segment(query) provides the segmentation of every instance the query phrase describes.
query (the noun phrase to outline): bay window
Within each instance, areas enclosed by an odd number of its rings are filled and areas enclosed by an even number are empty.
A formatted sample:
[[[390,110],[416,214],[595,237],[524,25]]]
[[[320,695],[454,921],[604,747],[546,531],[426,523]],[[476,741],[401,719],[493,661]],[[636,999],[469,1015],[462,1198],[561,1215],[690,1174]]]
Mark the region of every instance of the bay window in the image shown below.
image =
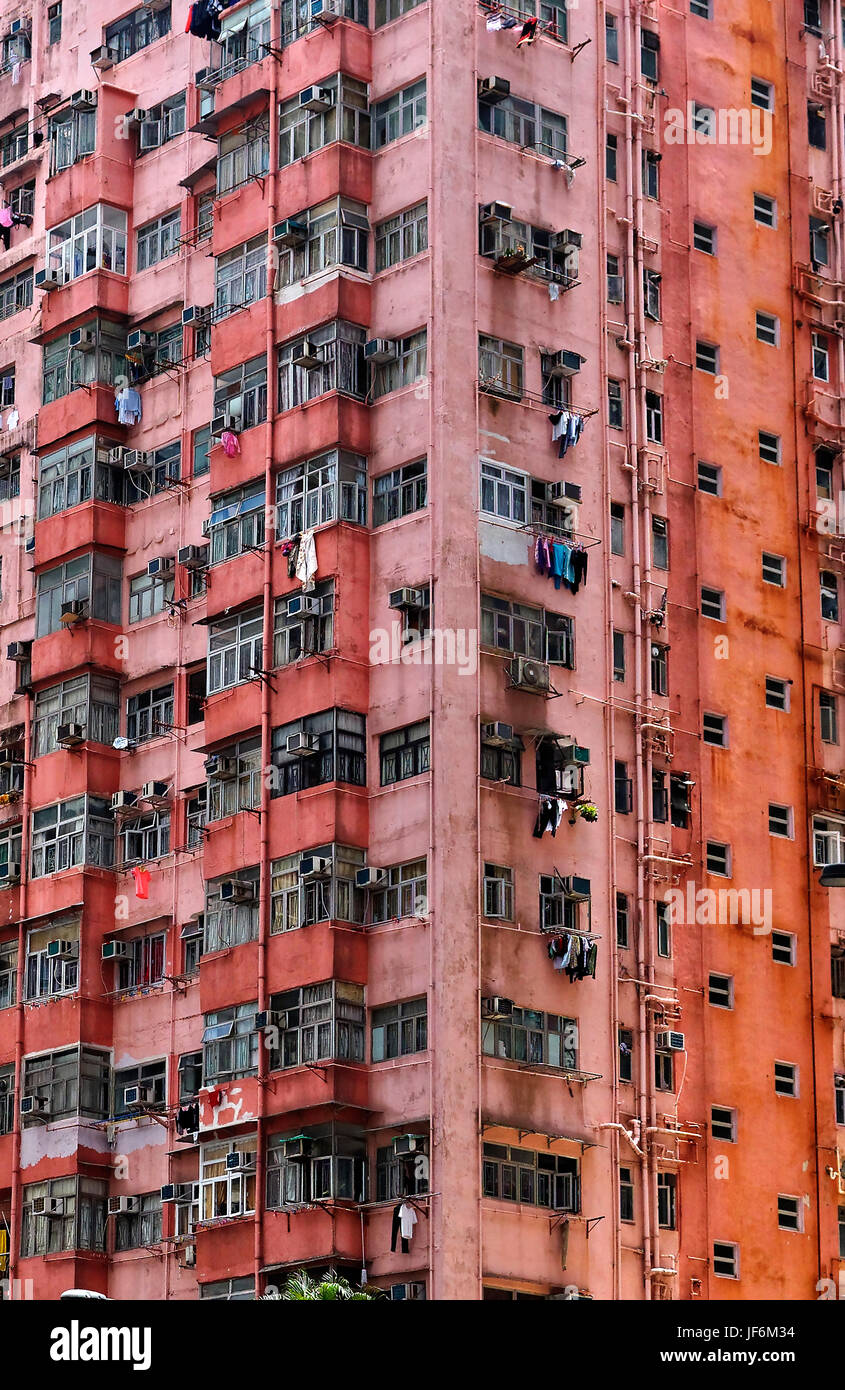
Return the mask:
[[[65,602],[80,601],[87,605],[87,614],[90,618],[119,626],[121,609],[121,562],[119,558],[99,553],[80,556],[38,576],[36,604],[36,638],[40,638],[62,629],[61,610]]]
[[[114,864],[115,825],[107,799],[89,796],[79,796],[63,802],[35,810],[32,815],[31,877],[35,878],[50,875],[71,867],[83,865],[110,869]]]
[[[366,787],[366,716],[342,709],[330,709],[273,729],[272,737],[272,796],[284,796],[300,790],[335,781]],[[300,737],[300,746],[294,750],[288,751],[288,740],[295,735]]]
[[[366,893],[355,885],[356,872],[365,866],[366,855],[364,850],[338,844],[328,844],[314,849],[296,853],[273,861],[271,865],[271,933],[276,934],[321,922],[336,921],[363,923],[366,909]],[[301,873],[302,859],[328,861],[328,868],[304,878]]]
[[[256,1002],[252,1001],[206,1014],[203,1036],[203,1085],[211,1086],[257,1073],[258,1037],[255,1027]]]
[[[281,1015],[277,1045],[270,1049],[270,1071],[327,1061],[348,1062],[364,1062],[364,1036],[366,1015],[363,985],[331,980],[326,982],[287,991],[271,997],[272,1013]]]
[[[250,1214],[255,1211],[255,1157],[257,1149],[257,1140],[254,1136],[202,1146],[200,1161],[200,1221],[208,1221]],[[236,1168],[230,1168],[227,1163],[228,1156],[236,1153],[242,1155],[248,1162]]]
[[[213,694],[253,678],[262,669],[263,615],[261,608],[251,608],[231,617],[218,620],[209,625],[208,648],[208,694]]]
[[[77,388],[90,386],[96,383],[112,385],[127,374],[126,351],[126,330],[118,325],[103,321],[95,321],[82,325],[83,332],[93,330],[94,342],[72,345],[67,334],[44,345],[42,360],[42,403],[46,404],[65,396]]]
[[[304,531],[337,521],[344,521],[365,526],[367,510],[367,458],[341,449],[334,449],[287,468],[278,474],[276,488],[276,535],[279,540],[290,538]]]
[[[341,264],[366,273],[368,266],[369,223],[366,205],[337,197],[297,215],[296,220],[307,228],[304,244],[300,247],[280,250],[277,289],[292,285],[318,272]]]
[[[63,282],[67,283],[93,270],[103,269],[122,275],[127,274],[127,212],[104,204],[96,204],[47,231],[47,267],[60,271]]]
[[[57,732],[60,725],[75,724],[82,725],[86,741],[110,745],[118,734],[119,720],[119,687],[117,681],[103,677],[83,675],[38,692],[35,697],[35,725],[34,754],[36,758],[59,750]]]
[[[45,999],[76,992],[79,981],[79,950],[80,926],[78,921],[56,921],[49,926],[31,930],[27,936],[24,990],[24,997],[28,1000]],[[49,943],[57,939],[71,943],[71,953],[61,956],[50,955],[48,951]]]
[[[108,1182],[84,1177],[69,1176],[26,1185],[22,1189],[21,1237],[20,1257],[43,1256],[76,1250],[106,1251]]]
[[[367,394],[367,371],[364,355],[364,346],[368,335],[364,328],[342,321],[335,321],[310,330],[307,335],[282,345],[278,352],[278,408],[283,412],[329,392],[336,391],[364,400]],[[306,366],[296,363],[306,355],[306,343],[316,349],[315,358]]]
[[[265,493],[263,480],[215,498],[212,502],[208,533],[210,541],[210,564],[215,565],[234,558],[246,552],[263,546],[265,539]]]
[[[339,72],[319,81],[319,90],[329,104],[324,111],[314,112],[302,106],[297,95],[279,105],[279,163],[280,169],[338,140],[366,150],[370,149],[370,121],[367,84]]]
[[[88,436],[40,457],[38,464],[38,519],[42,520],[94,498],[100,501],[121,503],[123,499],[123,470],[108,463],[107,454],[113,443],[98,436]]]
[[[268,1208],[276,1209],[288,1206],[298,1206],[329,1198],[360,1202],[364,1200],[366,1193],[366,1140],[364,1134],[344,1125],[328,1123],[313,1127],[308,1135],[273,1134],[268,1138],[267,1157],[266,1200]],[[292,1138],[307,1152],[304,1158],[287,1157],[287,1146]]]

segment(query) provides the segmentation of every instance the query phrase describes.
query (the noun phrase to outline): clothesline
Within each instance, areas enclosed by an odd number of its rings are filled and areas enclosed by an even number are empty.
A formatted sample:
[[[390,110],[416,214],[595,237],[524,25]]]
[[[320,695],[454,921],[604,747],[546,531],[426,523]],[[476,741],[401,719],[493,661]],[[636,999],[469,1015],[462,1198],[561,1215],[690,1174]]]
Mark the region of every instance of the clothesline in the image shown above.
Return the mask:
[[[530,522],[518,528],[538,539],[549,538],[564,543],[576,542],[585,548],[589,548],[601,544],[601,538],[592,537],[575,532],[567,532],[561,535],[556,535],[549,526],[544,526],[539,523]]]

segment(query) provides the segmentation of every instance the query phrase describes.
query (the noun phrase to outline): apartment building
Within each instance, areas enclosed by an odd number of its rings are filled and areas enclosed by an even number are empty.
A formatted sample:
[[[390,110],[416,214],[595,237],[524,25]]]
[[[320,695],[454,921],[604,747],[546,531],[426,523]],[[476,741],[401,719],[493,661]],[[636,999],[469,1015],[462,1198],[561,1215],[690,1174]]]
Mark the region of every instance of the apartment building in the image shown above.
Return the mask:
[[[117,17],[101,2],[0,0],[0,171],[6,220],[0,264],[0,1274],[47,1300],[74,1286],[125,1299],[253,1299],[299,1270],[335,1269],[398,1300],[814,1298],[817,1280],[837,1275],[845,1199],[837,1143],[845,1118],[844,923],[817,867],[845,860],[838,746],[844,673],[839,619],[841,264],[839,21],[808,3],[754,9],[755,42],[715,0],[580,7],[524,0],[518,8],[473,0],[243,0],[227,7],[153,0]],[[722,111],[749,108],[748,142],[720,139]]]

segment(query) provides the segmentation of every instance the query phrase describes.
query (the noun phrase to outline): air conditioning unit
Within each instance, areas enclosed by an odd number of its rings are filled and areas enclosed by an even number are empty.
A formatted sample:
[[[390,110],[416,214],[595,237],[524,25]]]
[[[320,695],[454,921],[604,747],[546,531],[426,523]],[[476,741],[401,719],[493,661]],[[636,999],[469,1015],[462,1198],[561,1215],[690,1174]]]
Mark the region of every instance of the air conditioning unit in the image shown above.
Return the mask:
[[[323,364],[324,360],[321,347],[310,340],[305,339],[295,353],[291,360],[293,366],[299,367],[309,371],[315,370]]]
[[[34,285],[36,289],[40,289],[47,292],[62,286],[64,282],[64,277],[62,271],[58,268],[52,268],[48,267],[36,272],[34,279]]]
[[[177,560],[180,565],[189,570],[200,570],[208,567],[208,546],[189,545],[180,548],[177,553]]]
[[[573,231],[569,229],[565,229],[554,234],[551,238],[551,248],[553,252],[560,253],[565,253],[571,249],[580,249],[582,244],[583,239],[582,234]]]
[[[409,1134],[404,1135],[395,1136],[392,1141],[393,1152],[395,1156],[400,1156],[412,1154],[421,1149],[423,1141],[420,1136]]]
[[[285,1016],[277,1011],[271,1010],[261,1010],[256,1012],[255,1017],[255,1031],[261,1031],[269,1027],[282,1027],[282,1020]]]
[[[56,1217],[65,1215],[65,1203],[66,1199],[63,1197],[47,1197],[45,1213],[48,1216]]]
[[[155,335],[145,330],[138,330],[133,330],[128,334],[126,346],[127,355],[132,353],[139,355],[146,351],[155,349],[156,341]]]
[[[391,609],[402,610],[413,610],[423,608],[425,601],[422,590],[406,587],[389,593],[388,605]]]
[[[255,1158],[250,1154],[244,1154],[237,1150],[226,1155],[226,1168],[230,1171],[250,1171],[255,1165]]]
[[[147,563],[147,573],[148,577],[160,577],[174,574],[175,564],[174,557],[171,556],[155,557]]]
[[[663,1031],[655,1034],[655,1046],[659,1049],[673,1051],[685,1051],[685,1034],[672,1031]]]
[[[561,481],[547,484],[547,500],[553,502],[568,500],[578,503],[582,502],[582,490],[580,486],[572,483]]]
[[[331,873],[332,862],[329,858],[311,855],[301,857],[299,871],[300,879],[304,881],[323,877]]]
[[[273,231],[273,240],[276,245],[289,249],[297,249],[305,245],[308,237],[308,227],[307,223],[294,219],[287,219],[275,224]]]
[[[310,86],[299,93],[299,107],[318,113],[328,110],[334,103],[334,92],[330,89],[314,86]]]
[[[321,603],[319,599],[311,595],[295,594],[288,599],[286,612],[289,618],[308,616],[319,616],[321,612]]]
[[[137,798],[136,794],[131,791],[118,791],[112,794],[111,801],[111,808],[113,811],[126,809],[135,805]]]
[[[87,616],[87,601],[83,600],[74,600],[61,603],[60,616],[60,623],[70,626],[83,621]]]
[[[221,882],[220,887],[220,901],[239,902],[246,902],[254,900],[255,894],[255,886],[249,882],[232,879]]]
[[[307,1159],[311,1153],[313,1142],[310,1136],[302,1135],[297,1135],[285,1140],[283,1146],[285,1159]]]
[[[123,465],[126,472],[136,472],[143,471],[152,466],[152,457],[150,452],[144,451],[125,449],[123,457]]]
[[[207,776],[221,778],[234,777],[238,775],[239,769],[238,759],[217,754],[212,754],[205,760],[204,767]]]
[[[125,120],[128,124],[134,126],[138,126],[147,121],[148,117],[148,111],[144,108],[136,108],[127,113]]]
[[[235,396],[224,404],[223,411],[224,428],[228,428],[235,431],[239,430],[243,417],[243,396]]]
[[[364,359],[376,366],[388,363],[396,360],[398,355],[396,343],[391,340],[376,338],[365,343],[364,350]]]
[[[590,765],[590,751],[588,748],[578,745],[574,740],[560,745],[564,762],[578,765],[584,767]]]
[[[565,896],[571,900],[586,901],[591,898],[591,883],[589,879],[580,876],[572,875],[562,878],[563,887]]]
[[[205,68],[196,73],[195,78],[195,84],[198,90],[206,92],[214,91],[220,83],[219,69]]]
[[[495,996],[482,999],[482,1016],[486,1021],[505,1019],[512,1017],[514,1005],[512,1000]]]
[[[58,938],[47,942],[47,957],[51,959],[72,959],[77,957],[79,942]]]
[[[521,656],[516,656],[508,664],[507,670],[512,686],[523,690],[541,692],[550,690],[550,669],[548,664],[540,662]]]
[[[487,104],[497,104],[508,97],[510,93],[510,84],[508,80],[494,76],[478,79],[478,99]]]
[[[545,373],[553,377],[562,377],[572,375],[579,372],[585,359],[575,352],[563,350],[553,354],[543,354],[542,361],[542,368]]]
[[[493,202],[486,205],[482,205],[480,212],[480,221],[484,224],[494,224],[500,221],[512,221],[512,206],[499,202]]]
[[[496,747],[505,747],[512,746],[514,739],[514,730],[512,726],[502,722],[482,723],[481,730],[481,741],[486,745]]]
[[[373,866],[368,866],[356,871],[355,881],[358,888],[365,889],[371,889],[379,886],[387,880],[387,871]]]
[[[155,1104],[155,1087],[148,1085],[137,1085],[124,1088],[124,1100],[127,1108],[136,1108],[148,1106]]]
[[[209,324],[212,318],[212,306],[190,306],[182,310],[181,321],[183,326],[195,326]]]
[[[31,641],[15,641],[7,644],[7,659],[20,663],[25,663],[30,661],[31,657],[32,645]]]
[[[143,784],[141,790],[141,798],[145,800],[156,799],[160,799],[166,796],[168,791],[168,783],[161,781],[150,781]]]
[[[113,45],[101,45],[90,52],[90,60],[93,67],[100,71],[106,71],[113,67],[118,59],[119,55],[119,50]]]
[[[126,1213],[133,1213],[139,1211],[139,1200],[138,1196],[119,1196],[109,1197],[108,1202],[108,1214],[111,1216]]]
[[[76,746],[84,742],[86,737],[85,726],[78,723],[66,723],[58,726],[56,736],[58,745],[65,747]]]
[[[96,93],[87,89],[80,89],[72,94],[70,101],[70,109],[77,111],[89,111],[95,109],[97,104],[97,97]]]
[[[44,1116],[48,1114],[48,1098],[38,1095],[22,1095],[20,1101],[20,1113],[23,1117],[28,1116],[39,1115]],[[43,1202],[47,1199],[41,1199]]]
[[[21,874],[21,865],[17,862],[11,861],[0,865],[0,887],[7,887],[19,883]]]
[[[199,1182],[194,1182],[174,1184],[165,1184],[160,1189],[160,1195],[162,1203],[169,1202],[175,1202],[183,1204],[199,1201]]]
[[[126,942],[115,940],[103,942],[101,948],[101,957],[103,961],[123,959],[128,957],[129,954]]]
[[[332,24],[339,18],[343,17],[344,9],[343,0],[311,0],[311,18],[314,23]]]
[[[319,750],[318,738],[310,733],[299,732],[291,734],[287,737],[286,750],[289,754],[300,756],[313,755],[317,754]]]

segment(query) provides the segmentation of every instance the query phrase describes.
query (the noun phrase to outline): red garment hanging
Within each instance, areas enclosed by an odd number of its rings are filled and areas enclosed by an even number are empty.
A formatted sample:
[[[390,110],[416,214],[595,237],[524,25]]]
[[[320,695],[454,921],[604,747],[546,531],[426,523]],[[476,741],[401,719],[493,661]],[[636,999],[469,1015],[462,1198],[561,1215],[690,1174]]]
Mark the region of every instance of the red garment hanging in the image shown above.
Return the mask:
[[[136,897],[140,899],[147,899],[149,895],[148,890],[151,875],[148,869],[141,867],[135,867],[131,870],[135,884]]]

